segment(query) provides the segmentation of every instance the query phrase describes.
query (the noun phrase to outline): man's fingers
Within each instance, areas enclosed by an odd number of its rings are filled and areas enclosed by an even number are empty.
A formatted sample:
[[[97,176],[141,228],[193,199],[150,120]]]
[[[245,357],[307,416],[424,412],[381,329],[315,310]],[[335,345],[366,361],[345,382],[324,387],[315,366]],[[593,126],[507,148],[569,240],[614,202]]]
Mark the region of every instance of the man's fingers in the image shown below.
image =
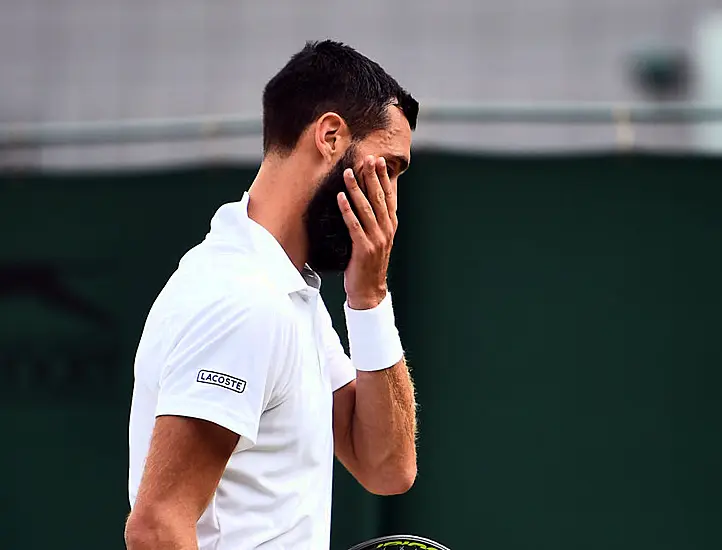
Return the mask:
[[[350,199],[356,208],[356,217],[366,231],[370,233],[375,230],[378,226],[372,206],[364,193],[359,186],[352,169],[346,169],[344,172],[344,179]]]
[[[397,198],[396,191],[389,177],[385,159],[383,157],[379,157],[377,164],[377,171],[380,183],[384,193],[388,214],[394,229],[397,225],[396,213],[397,211]]]
[[[364,241],[366,237],[362,226],[352,209],[348,199],[345,193],[339,193],[337,197],[337,201],[345,223],[349,231],[353,243],[360,243]]]
[[[392,229],[386,198],[386,192],[381,181],[381,173],[386,173],[385,158],[370,156],[365,158],[364,167],[364,181],[366,185],[366,194],[372,207],[379,227],[386,233]]]

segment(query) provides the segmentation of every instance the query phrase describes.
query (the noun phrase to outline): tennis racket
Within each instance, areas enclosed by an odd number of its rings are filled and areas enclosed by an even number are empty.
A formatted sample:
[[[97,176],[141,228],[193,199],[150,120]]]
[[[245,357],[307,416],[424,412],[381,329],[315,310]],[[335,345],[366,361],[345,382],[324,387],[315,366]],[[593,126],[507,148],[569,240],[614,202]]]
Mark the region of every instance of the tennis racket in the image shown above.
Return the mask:
[[[450,550],[449,548],[437,542],[427,538],[413,535],[392,535],[372,539],[354,546],[348,550],[439,550]]]

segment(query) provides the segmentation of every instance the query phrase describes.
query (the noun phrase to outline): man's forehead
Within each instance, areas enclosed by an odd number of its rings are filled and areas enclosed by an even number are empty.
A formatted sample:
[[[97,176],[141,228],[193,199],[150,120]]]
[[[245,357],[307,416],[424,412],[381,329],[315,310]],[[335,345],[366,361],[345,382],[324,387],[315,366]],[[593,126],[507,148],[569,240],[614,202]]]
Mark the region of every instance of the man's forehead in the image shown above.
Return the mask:
[[[375,151],[365,151],[364,154],[388,155],[402,157],[408,161],[410,155],[411,137],[411,131],[410,126],[402,111],[395,104],[389,107],[389,121],[386,128],[381,129],[371,132],[364,141],[372,148],[379,150]]]
[[[404,137],[408,137],[409,141],[411,140],[411,129],[410,124],[403,111],[399,105],[395,104],[388,105],[389,122],[388,129],[393,132],[403,134]]]

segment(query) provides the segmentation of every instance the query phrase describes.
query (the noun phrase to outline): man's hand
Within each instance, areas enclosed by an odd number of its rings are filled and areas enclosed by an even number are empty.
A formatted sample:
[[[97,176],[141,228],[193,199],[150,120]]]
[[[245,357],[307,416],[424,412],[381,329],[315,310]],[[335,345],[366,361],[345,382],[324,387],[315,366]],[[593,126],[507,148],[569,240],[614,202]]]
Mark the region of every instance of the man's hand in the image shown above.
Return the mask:
[[[357,218],[345,193],[340,193],[337,198],[345,222],[349,230],[353,245],[351,260],[345,272],[345,287],[349,308],[358,310],[372,309],[382,302],[387,292],[386,280],[391,250],[398,223],[396,214],[397,204],[397,197],[387,172],[385,159],[381,157],[367,156],[362,167],[366,193],[361,190],[352,170],[348,168],[344,173],[344,179],[350,196],[358,214]]]

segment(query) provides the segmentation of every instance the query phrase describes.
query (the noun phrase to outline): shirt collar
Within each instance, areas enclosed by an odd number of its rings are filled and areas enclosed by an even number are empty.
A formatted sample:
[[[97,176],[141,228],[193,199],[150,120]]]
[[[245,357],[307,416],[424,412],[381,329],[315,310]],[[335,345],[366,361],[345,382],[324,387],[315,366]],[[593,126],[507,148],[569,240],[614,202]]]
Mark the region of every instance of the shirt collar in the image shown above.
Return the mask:
[[[306,294],[320,291],[321,278],[306,264],[302,273],[298,271],[276,238],[262,226],[248,216],[249,195],[246,191],[240,201],[222,205],[216,212],[211,221],[211,228],[205,240],[223,244],[235,250],[250,250],[261,258],[264,268],[265,274],[277,284],[282,291],[289,294],[299,292]]]

